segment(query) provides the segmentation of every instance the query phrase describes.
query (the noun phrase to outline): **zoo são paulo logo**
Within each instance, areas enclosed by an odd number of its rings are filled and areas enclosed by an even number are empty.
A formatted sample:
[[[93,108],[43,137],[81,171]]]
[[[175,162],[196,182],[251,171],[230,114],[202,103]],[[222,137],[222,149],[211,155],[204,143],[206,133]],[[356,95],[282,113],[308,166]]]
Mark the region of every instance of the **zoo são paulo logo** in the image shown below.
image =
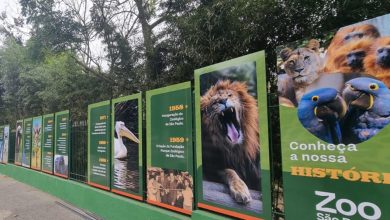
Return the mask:
[[[369,202],[362,202],[358,204],[349,199],[345,198],[338,198],[335,193],[320,191],[314,191],[315,195],[321,198],[320,202],[316,204],[317,215],[317,220],[346,220],[357,219],[376,220],[380,219],[382,213],[380,208],[376,204]],[[341,218],[332,216],[333,215],[344,215]]]

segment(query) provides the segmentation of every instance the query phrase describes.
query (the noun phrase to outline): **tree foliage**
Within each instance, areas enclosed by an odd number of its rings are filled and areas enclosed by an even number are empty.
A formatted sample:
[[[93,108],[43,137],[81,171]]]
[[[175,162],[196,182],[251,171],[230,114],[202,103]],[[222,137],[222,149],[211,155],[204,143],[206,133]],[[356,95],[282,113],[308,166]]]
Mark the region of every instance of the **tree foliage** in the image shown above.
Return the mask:
[[[4,36],[0,53],[0,109],[3,121],[14,121],[15,119],[70,108],[85,115],[87,104],[102,100],[146,90],[193,79],[194,69],[260,50],[266,49],[272,54],[273,47],[309,36],[315,36],[345,25],[388,13],[390,9],[390,2],[386,0],[321,0],[315,1],[303,0],[122,0],[19,0],[22,16],[10,20],[6,12],[0,15],[0,34]],[[29,27],[30,32],[27,40],[23,40],[18,32],[22,26]],[[270,55],[267,59],[275,59]]]

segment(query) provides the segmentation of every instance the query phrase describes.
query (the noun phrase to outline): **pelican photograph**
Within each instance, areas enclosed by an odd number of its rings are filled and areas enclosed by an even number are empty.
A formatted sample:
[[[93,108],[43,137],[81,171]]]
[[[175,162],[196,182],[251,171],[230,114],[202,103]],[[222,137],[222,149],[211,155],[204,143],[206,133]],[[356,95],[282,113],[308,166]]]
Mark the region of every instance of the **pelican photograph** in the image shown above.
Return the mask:
[[[113,162],[114,166],[113,171],[113,189],[123,192],[128,193],[132,192],[137,193],[139,192],[139,147],[140,139],[139,141],[138,108],[138,99],[115,103],[115,112],[113,128],[114,130],[114,139]]]
[[[15,164],[17,165],[21,165],[22,157],[22,142],[23,126],[23,122],[22,120],[18,120],[16,124],[16,129],[15,146]]]

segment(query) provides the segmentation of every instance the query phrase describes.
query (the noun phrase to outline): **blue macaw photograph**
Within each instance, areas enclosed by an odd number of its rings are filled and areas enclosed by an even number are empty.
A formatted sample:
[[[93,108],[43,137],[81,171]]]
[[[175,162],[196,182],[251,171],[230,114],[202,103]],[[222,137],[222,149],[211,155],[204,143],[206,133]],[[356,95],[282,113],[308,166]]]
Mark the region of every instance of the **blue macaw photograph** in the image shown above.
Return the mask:
[[[291,43],[277,48],[278,57],[277,70],[279,105],[297,109],[297,116],[302,125],[312,134],[325,142],[335,144],[357,144],[368,140],[376,135],[390,123],[390,33],[388,29],[390,25],[390,14],[341,28],[335,31],[312,38]]]
[[[355,144],[363,142],[374,136],[382,129],[390,123],[390,90],[386,87],[384,83],[376,79],[365,77],[359,77],[346,82],[344,89],[341,94],[336,90],[332,88],[320,88],[304,95],[301,100],[298,107],[298,117],[303,126],[311,133],[322,140],[334,144],[338,144],[342,143],[347,144],[351,143]]]

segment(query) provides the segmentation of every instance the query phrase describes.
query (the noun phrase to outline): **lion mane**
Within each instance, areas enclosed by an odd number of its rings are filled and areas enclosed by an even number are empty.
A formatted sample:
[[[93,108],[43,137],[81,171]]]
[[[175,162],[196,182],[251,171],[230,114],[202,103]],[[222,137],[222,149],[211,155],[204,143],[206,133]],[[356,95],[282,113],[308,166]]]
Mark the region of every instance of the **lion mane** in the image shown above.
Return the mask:
[[[237,173],[250,188],[259,188],[260,175],[259,158],[260,152],[259,141],[258,116],[257,103],[256,99],[249,94],[246,83],[238,82],[232,82],[229,80],[221,80],[208,89],[206,93],[202,96],[200,101],[201,105],[202,137],[203,152],[204,158],[203,166],[206,173],[213,169],[222,170],[227,168],[234,169]]]

